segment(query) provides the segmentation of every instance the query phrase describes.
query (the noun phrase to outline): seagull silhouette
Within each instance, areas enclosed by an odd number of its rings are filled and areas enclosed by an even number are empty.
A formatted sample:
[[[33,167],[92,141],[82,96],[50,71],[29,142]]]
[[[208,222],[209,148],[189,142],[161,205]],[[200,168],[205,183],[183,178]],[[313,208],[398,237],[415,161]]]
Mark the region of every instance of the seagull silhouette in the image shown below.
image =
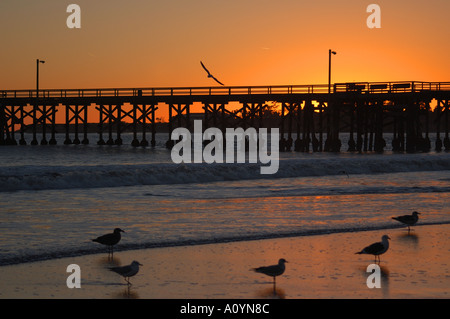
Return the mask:
[[[418,216],[419,213],[415,211],[411,214],[413,215],[405,215],[396,217],[392,217],[392,219],[396,220],[408,226],[408,233],[410,230],[410,226],[411,226],[415,225],[418,221],[419,217]]]
[[[208,78],[211,78],[215,80],[215,81],[223,86],[225,85],[219,81],[219,80],[215,78],[205,66],[202,62],[201,60],[200,62],[203,68],[207,73],[208,74]]]
[[[358,254],[370,254],[375,256],[375,263],[377,260],[377,256],[380,263],[380,255],[385,253],[389,248],[389,241],[387,241],[391,238],[387,235],[383,235],[382,237],[382,241],[374,243],[366,247],[359,252],[355,253]]]
[[[95,239],[92,239],[93,242],[97,242],[104,245],[108,246],[108,255],[111,254],[112,256],[113,252],[113,246],[117,244],[120,241],[121,237],[121,232],[126,232],[119,228],[115,228],[113,232],[105,235],[103,235]]]
[[[276,276],[279,276],[283,274],[285,270],[285,263],[287,263],[287,262],[284,258],[280,258],[279,261],[277,265],[265,266],[250,269],[252,270],[259,273],[265,274],[265,275],[273,277],[273,283],[275,287]]]

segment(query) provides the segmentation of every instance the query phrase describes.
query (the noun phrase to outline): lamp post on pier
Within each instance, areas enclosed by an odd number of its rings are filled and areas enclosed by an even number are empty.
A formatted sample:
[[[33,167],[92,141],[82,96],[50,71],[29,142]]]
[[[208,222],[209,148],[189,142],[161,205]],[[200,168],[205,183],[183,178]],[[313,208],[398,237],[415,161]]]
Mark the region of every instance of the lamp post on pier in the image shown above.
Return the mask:
[[[330,48],[329,53],[329,66],[328,70],[329,68],[328,77],[328,94],[332,93],[331,92],[331,55],[336,55],[337,53],[336,51],[332,51]]]
[[[333,144],[334,146],[334,139],[338,137],[333,136],[333,130],[331,127],[333,124],[333,120],[332,115],[334,114],[333,109],[331,105],[331,56],[337,54],[337,52],[330,49],[328,55],[329,59],[328,64],[328,93],[327,110],[328,108],[327,117],[327,139],[325,142],[324,150],[326,151],[330,151],[334,149]]]
[[[39,65],[40,63],[44,64],[45,62],[45,61],[38,59],[36,61],[36,68],[37,66],[36,73],[36,97],[39,98]]]
[[[31,142],[31,145],[37,145],[38,143],[36,136],[36,129],[37,119],[36,117],[37,113],[36,113],[39,106],[39,101],[38,103],[39,95],[39,65],[40,63],[44,64],[46,62],[45,61],[38,59],[36,59],[36,104],[33,109],[33,138]]]

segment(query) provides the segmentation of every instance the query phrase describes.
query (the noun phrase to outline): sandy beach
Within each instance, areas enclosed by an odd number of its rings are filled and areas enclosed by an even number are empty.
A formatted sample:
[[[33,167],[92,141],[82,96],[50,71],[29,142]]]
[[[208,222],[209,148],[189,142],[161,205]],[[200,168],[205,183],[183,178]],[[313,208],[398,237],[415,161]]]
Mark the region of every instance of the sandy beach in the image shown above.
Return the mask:
[[[128,298],[151,299],[277,299],[412,299],[420,298],[443,299],[450,298],[450,225],[416,225],[409,234],[406,228],[297,237],[179,247],[158,248],[116,252],[111,262],[106,253],[0,267],[1,286],[0,299],[107,299]],[[371,243],[379,241],[383,233],[391,236],[390,249],[381,258],[381,288],[369,289],[366,282],[371,273],[366,272],[368,265],[375,263],[373,256],[354,254]],[[288,260],[285,273],[277,279],[274,292],[271,277],[251,271],[253,267],[275,264],[280,257]],[[106,268],[112,266],[130,264],[135,259],[143,265],[137,275],[131,278],[132,286],[128,289],[123,278]],[[68,289],[66,282],[70,274],[66,270],[69,264],[78,264],[81,270],[81,288]]]

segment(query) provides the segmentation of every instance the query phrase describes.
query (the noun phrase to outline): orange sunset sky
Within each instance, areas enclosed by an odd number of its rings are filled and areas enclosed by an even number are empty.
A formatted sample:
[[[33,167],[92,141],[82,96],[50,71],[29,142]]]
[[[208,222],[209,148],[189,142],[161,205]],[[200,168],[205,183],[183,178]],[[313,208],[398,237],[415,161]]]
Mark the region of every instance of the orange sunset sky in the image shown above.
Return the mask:
[[[370,1],[352,0],[317,0],[313,1],[293,0],[107,0],[74,0],[70,1],[52,0],[1,0],[0,5],[0,23],[2,46],[0,53],[0,89],[34,89],[36,85],[36,58],[47,61],[40,69],[40,89],[77,88],[211,86],[218,85],[207,77],[199,62],[203,61],[216,77],[227,86],[268,85],[325,84],[328,80],[328,48],[338,52],[332,59],[332,82],[367,81],[450,81],[450,0],[374,0]],[[76,2],[81,8],[81,29],[69,29],[66,24],[67,6]],[[371,2],[381,6],[381,29],[368,29],[366,20],[370,14],[365,10]]]

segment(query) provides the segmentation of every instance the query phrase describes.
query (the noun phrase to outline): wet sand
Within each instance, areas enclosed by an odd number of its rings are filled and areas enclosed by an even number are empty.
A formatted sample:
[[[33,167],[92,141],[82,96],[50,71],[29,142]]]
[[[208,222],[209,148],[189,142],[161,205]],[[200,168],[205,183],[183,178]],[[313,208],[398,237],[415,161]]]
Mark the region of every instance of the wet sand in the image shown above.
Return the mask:
[[[266,298],[309,299],[412,299],[420,298],[445,299],[450,298],[450,225],[416,225],[409,234],[406,228],[333,234],[180,247],[158,248],[116,252],[112,261],[104,254],[91,255],[0,267],[0,299],[105,299],[128,298],[153,299],[262,299]],[[381,258],[381,288],[368,288],[366,282],[371,273],[366,272],[368,266],[374,263],[374,256],[354,254],[368,245],[379,240],[384,233],[391,237],[390,248]],[[254,267],[275,264],[280,257],[288,260],[285,273],[277,278],[275,290],[272,284],[272,278],[249,270]],[[130,264],[134,259],[143,264],[138,274],[131,278],[132,286],[128,288],[123,278],[106,268],[112,266]],[[68,289],[66,282],[70,274],[66,270],[69,264],[78,264],[81,270],[81,288]]]

